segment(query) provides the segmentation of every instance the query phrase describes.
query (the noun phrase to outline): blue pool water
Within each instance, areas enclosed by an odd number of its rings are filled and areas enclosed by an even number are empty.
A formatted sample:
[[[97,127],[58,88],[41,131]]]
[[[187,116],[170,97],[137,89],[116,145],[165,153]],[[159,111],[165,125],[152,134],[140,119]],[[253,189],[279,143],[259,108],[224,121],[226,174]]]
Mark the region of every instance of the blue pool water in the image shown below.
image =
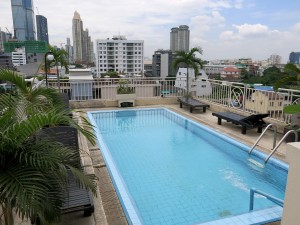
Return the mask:
[[[287,166],[272,159],[263,169],[252,162],[264,163],[259,157],[254,155],[249,156],[247,152],[249,147],[217,133],[201,125],[186,119],[177,114],[166,109],[144,109],[142,110],[105,111],[88,113],[89,118],[96,127],[96,133],[100,147],[105,159],[127,216],[131,224],[144,224],[148,225],[167,224],[197,224],[249,212],[249,190],[253,187],[283,200],[287,176]],[[263,197],[255,196],[254,210],[264,209],[275,205]]]

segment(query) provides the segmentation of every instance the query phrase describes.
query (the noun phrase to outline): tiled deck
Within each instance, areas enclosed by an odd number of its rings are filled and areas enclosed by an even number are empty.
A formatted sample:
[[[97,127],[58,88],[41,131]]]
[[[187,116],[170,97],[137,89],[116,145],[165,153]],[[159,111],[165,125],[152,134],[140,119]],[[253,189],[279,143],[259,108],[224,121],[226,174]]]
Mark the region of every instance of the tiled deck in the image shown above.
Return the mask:
[[[100,210],[96,205],[95,212],[92,217],[85,218],[78,214],[70,214],[66,216],[61,224],[68,225],[86,224],[89,225],[97,224],[120,225],[124,225],[128,224],[118,199],[107,169],[105,163],[97,146],[93,146],[88,142],[89,154],[92,159],[92,163],[96,174],[99,179],[99,187],[100,197],[94,201],[102,203]],[[191,114],[188,108],[180,109],[179,105],[173,105],[163,106],[191,119],[210,127],[218,132],[225,134],[250,146],[254,143],[259,136],[256,129],[248,130],[246,135],[242,135],[240,126],[233,125],[232,123],[223,122],[221,126],[217,124],[217,118],[211,115],[212,111],[208,110],[205,114],[200,110],[196,110]],[[267,152],[272,146],[273,136],[273,132],[266,132],[266,135],[259,144],[257,148]],[[279,158],[284,159],[286,143],[283,143],[279,150]],[[100,109],[85,109],[82,111],[90,111],[105,110],[118,109],[116,108],[102,108]],[[274,222],[269,225],[278,225],[278,222]],[[277,139],[279,140],[283,135],[278,135]],[[161,106],[153,106],[150,108],[159,107],[163,107]],[[220,224],[224,224],[221,221]]]

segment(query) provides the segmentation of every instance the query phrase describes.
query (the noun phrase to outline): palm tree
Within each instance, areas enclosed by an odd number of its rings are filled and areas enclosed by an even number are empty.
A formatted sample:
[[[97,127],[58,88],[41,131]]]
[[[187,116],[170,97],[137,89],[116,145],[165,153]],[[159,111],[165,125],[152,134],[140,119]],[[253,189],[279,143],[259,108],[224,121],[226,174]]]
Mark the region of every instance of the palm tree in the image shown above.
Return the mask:
[[[189,96],[189,74],[188,70],[189,68],[193,68],[194,70],[194,74],[195,78],[198,74],[199,72],[199,67],[202,68],[203,66],[203,61],[199,58],[196,57],[196,53],[202,54],[202,50],[203,49],[194,47],[188,52],[187,53],[183,51],[176,51],[176,57],[173,64],[174,68],[176,69],[181,65],[179,64],[184,64],[187,68],[187,91],[187,96]]]
[[[67,111],[63,110],[62,102],[58,100],[60,95],[55,90],[41,87],[35,89],[26,83],[23,78],[16,73],[12,71],[0,69],[0,80],[5,80],[13,83],[16,87],[16,93],[0,93],[0,205],[2,212],[0,219],[0,224],[4,224],[9,225],[14,225],[13,213],[15,212],[22,218],[30,219],[35,223],[37,218],[43,224],[55,222],[59,220],[61,215],[60,211],[67,188],[67,171],[71,171],[78,183],[95,192],[96,189],[95,176],[88,175],[84,175],[78,165],[78,155],[74,151],[57,142],[53,142],[46,138],[41,138],[42,129],[47,126],[68,125],[75,127],[93,143],[95,142],[94,135],[80,126],[69,116]],[[86,119],[84,126],[92,127]]]
[[[68,55],[68,53],[63,49],[56,50],[58,49],[54,47],[50,45],[49,44],[48,49],[51,53],[52,52],[53,57],[54,55],[54,60],[52,61],[47,61],[48,65],[47,64],[47,68],[56,67],[57,73],[57,75],[58,87],[60,91],[60,80],[58,66],[64,67],[66,71],[67,74],[69,70],[67,59]]]

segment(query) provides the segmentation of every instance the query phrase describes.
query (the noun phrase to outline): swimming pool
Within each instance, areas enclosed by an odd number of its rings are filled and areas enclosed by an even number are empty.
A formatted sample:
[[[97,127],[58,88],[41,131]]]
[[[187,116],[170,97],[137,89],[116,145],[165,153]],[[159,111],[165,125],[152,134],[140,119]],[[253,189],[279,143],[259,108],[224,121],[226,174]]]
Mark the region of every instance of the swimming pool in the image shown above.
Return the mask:
[[[248,224],[258,222],[254,219],[261,216],[261,220],[271,220],[280,216],[281,210],[271,202],[260,196],[255,197],[254,209],[258,214],[249,214],[250,188],[253,187],[283,200],[284,196],[287,174],[287,165],[273,159],[263,168],[252,162],[264,162],[260,159],[261,154],[255,151],[250,157],[246,151],[250,148],[226,136],[217,133],[206,127],[191,121],[167,109],[160,109],[120,110],[93,112],[88,112],[89,120],[97,127],[96,132],[98,143],[106,162],[129,223],[150,225],[163,224],[200,224],[209,221],[216,221],[224,218],[234,224]],[[226,224],[219,221],[208,224]],[[245,221],[240,223],[233,223],[238,220]]]

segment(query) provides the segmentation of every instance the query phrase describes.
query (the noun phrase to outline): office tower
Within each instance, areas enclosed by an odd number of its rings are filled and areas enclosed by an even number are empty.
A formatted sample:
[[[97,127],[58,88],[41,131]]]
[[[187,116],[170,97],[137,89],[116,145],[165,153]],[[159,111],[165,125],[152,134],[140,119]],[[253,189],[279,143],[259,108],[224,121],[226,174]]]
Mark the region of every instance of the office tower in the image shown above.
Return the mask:
[[[157,77],[166,78],[168,75],[173,76],[171,75],[175,76],[175,72],[173,68],[173,58],[175,57],[171,50],[158,50],[156,51],[155,51],[153,56],[152,59],[152,75],[155,77]]]
[[[0,27],[0,53],[4,52],[4,42],[8,41],[6,39],[6,34],[3,30],[2,32]]]
[[[36,31],[35,30],[34,15],[33,4],[33,0],[11,0],[12,12],[13,23],[14,29],[14,34],[18,40],[19,41],[35,40]]]
[[[100,76],[100,75],[110,71],[115,71],[121,74],[126,74],[130,76],[139,75],[143,73],[144,44],[144,40],[127,40],[125,36],[116,35],[111,39],[108,38],[103,40],[96,40],[96,52],[97,56],[96,57],[97,75]]]
[[[76,10],[74,13],[74,16],[72,22],[72,26],[73,42],[74,58],[74,62],[78,62],[81,63],[83,58],[82,54],[83,52],[82,46],[83,38],[83,25],[80,15]]]
[[[291,52],[289,56],[289,61],[290,63],[299,64],[300,62],[300,52]]]
[[[188,52],[189,50],[189,44],[190,34],[189,27],[186,25],[180,25],[179,27],[171,28],[170,37],[170,49],[172,52],[179,51],[183,51]]]
[[[70,38],[67,38],[67,44],[65,46],[66,51],[68,54],[67,62],[70,64],[74,63],[73,52],[73,46],[71,46],[70,42]]]
[[[37,31],[37,40],[44,41],[48,44],[49,44],[48,31],[47,18],[41,15],[37,15],[36,17]]]

